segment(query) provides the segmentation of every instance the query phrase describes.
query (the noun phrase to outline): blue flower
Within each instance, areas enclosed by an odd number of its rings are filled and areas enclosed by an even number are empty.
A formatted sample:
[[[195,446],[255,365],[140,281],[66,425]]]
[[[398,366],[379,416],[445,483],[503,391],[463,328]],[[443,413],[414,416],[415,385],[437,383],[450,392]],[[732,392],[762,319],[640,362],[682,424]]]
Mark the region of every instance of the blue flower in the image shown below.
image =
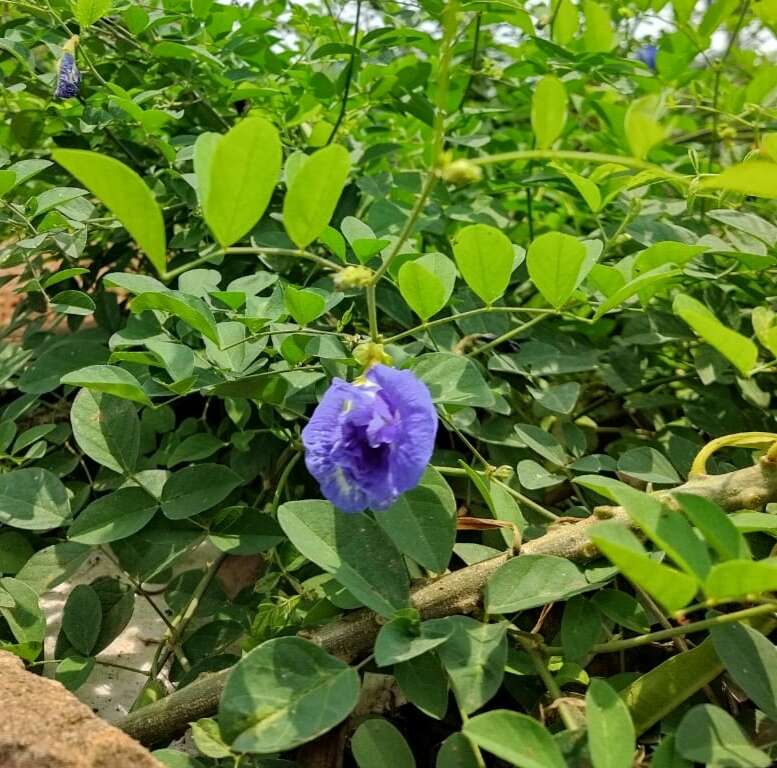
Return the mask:
[[[351,384],[335,378],[302,433],[307,468],[319,483],[324,496],[337,507],[346,512],[359,512],[365,509],[384,510],[393,504],[400,495],[418,484],[432,456],[438,423],[438,417],[428,389],[411,371],[397,370],[381,364],[371,367],[364,376],[363,383]]]
[[[643,62],[651,71],[656,71],[656,61],[658,49],[655,45],[647,44],[638,50],[636,54],[636,59]]]
[[[63,54],[59,64],[57,84],[54,94],[55,97],[61,99],[68,99],[76,97],[79,93],[81,82],[81,74],[76,63],[75,56],[75,48],[78,42],[78,36],[73,36],[63,47]]]

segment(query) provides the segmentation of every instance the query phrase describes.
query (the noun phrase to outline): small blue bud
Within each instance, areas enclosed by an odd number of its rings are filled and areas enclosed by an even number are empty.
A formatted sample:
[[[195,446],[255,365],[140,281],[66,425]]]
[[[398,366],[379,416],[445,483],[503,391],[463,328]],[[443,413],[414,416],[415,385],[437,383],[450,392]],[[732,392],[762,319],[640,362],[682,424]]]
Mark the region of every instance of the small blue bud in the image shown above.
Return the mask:
[[[78,43],[78,36],[73,36],[63,47],[63,54],[59,64],[57,84],[54,94],[55,98],[62,99],[68,99],[76,97],[80,91],[81,79],[81,74],[76,63],[75,56],[75,48]]]
[[[651,71],[656,72],[656,62],[658,49],[655,45],[647,44],[638,50],[636,54],[636,59],[643,62]]]

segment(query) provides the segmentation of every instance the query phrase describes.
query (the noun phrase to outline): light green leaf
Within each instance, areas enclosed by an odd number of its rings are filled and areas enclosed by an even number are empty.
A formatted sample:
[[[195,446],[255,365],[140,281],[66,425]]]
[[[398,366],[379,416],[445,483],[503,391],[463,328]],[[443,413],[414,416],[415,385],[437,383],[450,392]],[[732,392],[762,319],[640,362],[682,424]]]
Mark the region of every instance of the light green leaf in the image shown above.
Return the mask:
[[[593,679],[590,684],[586,693],[586,716],[588,727],[588,745],[594,768],[632,768],[636,744],[635,731],[628,708],[615,690],[607,683],[600,679]]]
[[[461,275],[473,292],[487,304],[491,304],[503,295],[508,285],[513,268],[515,257],[512,242],[499,230],[486,224],[474,224],[460,229],[453,242],[453,253]]]
[[[755,365],[758,357],[758,350],[756,346],[750,339],[727,327],[720,322],[711,310],[700,302],[685,294],[678,294],[675,298],[673,304],[673,311],[691,327],[696,334],[713,347],[737,367],[742,374],[748,375]]]
[[[586,23],[586,27],[583,38],[585,49],[590,52],[609,52],[615,44],[615,36],[608,6],[603,6],[592,0],[584,0],[583,9]]]
[[[204,206],[209,196],[212,162],[215,151],[222,138],[221,134],[209,132],[198,135],[194,145],[193,167],[196,178],[198,199],[201,206]]]
[[[71,655],[62,660],[56,667],[55,672],[55,679],[71,692],[75,691],[85,683],[95,666],[95,659],[92,657],[86,657],[75,655]]]
[[[398,285],[403,298],[423,321],[427,321],[445,307],[453,290],[456,276],[456,268],[448,258],[438,253],[432,253],[415,260],[405,262],[401,267],[398,274]]]
[[[595,260],[591,260],[583,243],[572,236],[556,232],[548,232],[534,239],[529,247],[526,260],[529,275],[542,296],[555,308],[559,309],[565,304],[585,278],[592,267]]]
[[[507,710],[493,710],[468,720],[464,726],[463,731],[465,735],[481,748],[519,768],[566,768],[566,763],[558,746],[548,731],[536,720],[530,716]]]
[[[453,627],[448,625],[437,625],[426,622],[419,623],[411,619],[399,615],[391,621],[383,625],[377,637],[374,649],[376,664],[381,667],[404,662],[422,655],[444,643],[453,631]]]
[[[722,509],[712,502],[702,497],[693,494],[673,493],[674,498],[691,522],[701,533],[707,542],[718,554],[723,560],[738,559],[749,559],[751,555],[747,542],[733,521]]]
[[[326,302],[323,296],[316,292],[309,289],[298,289],[291,285],[287,285],[284,290],[284,301],[287,311],[300,326],[306,326],[322,314],[326,308]]]
[[[649,94],[631,102],[626,112],[624,120],[624,130],[633,155],[640,159],[644,159],[653,147],[663,141],[666,136],[666,129],[660,122],[664,109],[663,99],[657,94]]]
[[[699,190],[719,189],[741,193],[747,195],[771,199],[777,198],[777,176],[775,163],[757,160],[753,160],[726,168],[721,174],[704,177],[699,184]]]
[[[264,214],[279,178],[282,159],[281,142],[276,128],[264,118],[249,117],[236,124],[221,139],[207,139],[199,146],[197,172],[209,173],[207,183],[197,182],[203,201],[203,214],[206,222],[220,244],[224,247],[230,246],[248,233]]]
[[[703,589],[709,599],[725,599],[749,596],[777,590],[777,558],[769,558],[756,562],[749,560],[739,560],[733,559],[713,566],[708,575]]]
[[[532,98],[531,117],[531,123],[537,142],[537,148],[542,149],[549,148],[561,134],[565,125],[567,117],[567,97],[566,90],[562,82],[556,77],[552,75],[546,75],[537,84]]]
[[[132,300],[130,308],[133,313],[138,314],[147,310],[161,310],[175,316],[216,344],[221,344],[217,326],[211,310],[203,300],[197,297],[175,291],[169,290],[164,292],[151,291],[142,293]]]
[[[608,312],[618,307],[634,296],[647,289],[651,289],[682,274],[682,271],[668,264],[664,264],[648,272],[643,273],[631,280],[617,287],[598,308],[593,319],[599,319]],[[596,265],[597,269],[605,265]]]
[[[151,405],[151,402],[140,384],[134,376],[124,369],[116,366],[102,365],[95,365],[85,367],[64,375],[61,379],[62,383],[72,386],[83,387],[146,405]]]
[[[290,239],[300,248],[305,248],[319,236],[329,224],[341,195],[350,170],[350,157],[348,152],[343,146],[334,144],[317,151],[310,156],[296,174],[287,191],[283,206],[283,222]]]
[[[106,15],[111,11],[112,5],[112,0],[75,0],[73,9],[74,15],[79,24],[83,28],[87,28]]]
[[[296,637],[281,637],[263,643],[245,655],[231,671],[220,700],[218,718],[221,734],[233,751],[266,754],[290,750],[327,732],[346,718],[357,704],[360,685],[358,672],[312,643]]]
[[[43,648],[43,642],[46,630],[46,622],[45,617],[40,607],[38,595],[26,584],[18,578],[5,577],[0,579],[0,592],[9,597],[13,603],[12,607],[7,606],[5,600],[0,601],[0,614],[7,624],[13,636],[20,645],[28,646],[21,655],[31,661],[37,658]]]
[[[166,271],[166,240],[163,216],[153,194],[137,173],[116,159],[91,151],[71,149],[57,149],[52,154],[53,159],[67,170],[96,196],[118,219],[148,256],[155,269],[161,274]]]
[[[279,510],[278,521],[293,545],[306,557],[325,571],[331,574],[359,600],[378,613],[390,617],[397,611],[409,607],[409,582],[407,571],[399,553],[381,527],[365,514],[345,514],[323,500],[286,502]]]
[[[777,314],[768,308],[759,306],[754,308],[751,315],[751,320],[756,336],[761,344],[770,351],[773,356],[777,358]]]
[[[650,558],[644,551],[636,537],[624,526],[617,523],[607,521],[593,526],[590,533],[591,539],[600,551],[617,566],[621,573],[649,593],[671,613],[689,604],[698,590],[697,580],[693,577]]]

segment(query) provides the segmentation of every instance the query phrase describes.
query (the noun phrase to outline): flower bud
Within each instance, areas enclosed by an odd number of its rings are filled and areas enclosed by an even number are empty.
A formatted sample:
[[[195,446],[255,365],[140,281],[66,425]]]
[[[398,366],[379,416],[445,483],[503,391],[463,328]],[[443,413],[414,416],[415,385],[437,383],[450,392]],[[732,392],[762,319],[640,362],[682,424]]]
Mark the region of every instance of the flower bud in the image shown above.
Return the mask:
[[[67,41],[63,47],[63,54],[60,60],[59,65],[56,89],[54,93],[55,98],[62,99],[66,99],[75,98],[79,93],[81,82],[81,74],[76,63],[75,56],[75,50],[79,40],[78,36],[74,35]]]
[[[392,359],[385,351],[383,344],[370,341],[359,345],[354,349],[353,354],[354,358],[365,370],[376,364],[391,364]]]
[[[347,266],[334,275],[333,280],[336,289],[340,291],[356,288],[363,288],[369,285],[373,277],[373,271],[366,266]]]
[[[480,167],[469,160],[464,158],[455,160],[444,165],[440,168],[440,175],[443,180],[458,186],[462,186],[479,181],[482,177],[482,171]]]

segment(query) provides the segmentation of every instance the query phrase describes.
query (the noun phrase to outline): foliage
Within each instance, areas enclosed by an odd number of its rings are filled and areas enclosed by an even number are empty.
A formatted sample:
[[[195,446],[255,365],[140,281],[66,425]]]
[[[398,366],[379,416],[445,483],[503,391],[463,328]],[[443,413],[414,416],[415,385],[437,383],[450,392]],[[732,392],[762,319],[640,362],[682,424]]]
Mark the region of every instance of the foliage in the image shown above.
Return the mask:
[[[359,767],[508,764],[530,768],[773,764],[777,709],[774,536],[777,496],[734,488],[711,500],[698,494],[708,476],[755,466],[768,474],[775,456],[776,313],[777,66],[769,60],[777,26],[773,1],[526,3],[501,0],[220,4],[211,0],[0,0],[0,71],[5,109],[0,124],[0,303],[10,306],[0,339],[0,646],[78,690],[110,659],[102,653],[131,621],[136,601],[149,601],[168,624],[149,670],[140,670],[136,712],[209,672],[230,669],[218,709],[192,725],[197,759],[168,748],[156,753],[165,765],[293,765],[297,748],[338,727],[353,737],[346,748]],[[344,513],[325,501],[304,465],[301,432],[334,377],[353,381],[375,362],[408,369],[427,387],[440,419],[434,456],[419,485],[382,512]],[[446,573],[467,574],[499,557],[473,615],[421,615],[411,597],[415,584]],[[340,660],[308,638],[363,606],[380,615],[368,651]],[[116,575],[70,586],[55,647],[45,651],[41,594],[73,577],[95,552],[112,562]],[[369,696],[352,717],[367,673],[392,675],[401,705],[370,719]],[[233,597],[220,585],[219,568],[236,556],[253,557],[260,575]],[[53,99],[60,57],[73,51],[83,78],[77,98]],[[583,547],[519,554],[522,543],[572,538],[585,529]],[[683,493],[654,495],[689,478]]]

